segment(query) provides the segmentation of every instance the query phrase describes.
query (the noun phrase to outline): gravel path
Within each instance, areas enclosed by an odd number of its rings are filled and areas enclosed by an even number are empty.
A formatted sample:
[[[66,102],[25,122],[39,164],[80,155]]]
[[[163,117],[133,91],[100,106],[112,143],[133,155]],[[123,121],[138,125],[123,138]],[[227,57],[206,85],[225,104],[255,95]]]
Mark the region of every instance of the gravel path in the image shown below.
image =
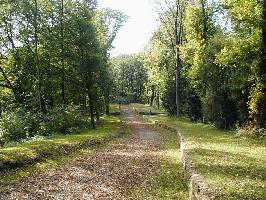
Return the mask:
[[[132,138],[123,140],[118,143],[114,144],[93,156],[88,158],[84,157],[76,160],[63,167],[48,170],[34,177],[29,177],[14,185],[10,185],[4,192],[0,192],[0,199],[60,199],[64,200],[71,199],[86,199],[90,200],[95,199],[127,199],[127,193],[131,190],[137,188],[146,188],[151,187],[152,182],[157,169],[160,164],[160,160],[157,153],[161,147],[161,141],[160,134],[153,129],[151,125],[142,123],[138,117],[132,113],[129,106],[121,106],[124,113],[124,120],[128,125],[134,135]]]

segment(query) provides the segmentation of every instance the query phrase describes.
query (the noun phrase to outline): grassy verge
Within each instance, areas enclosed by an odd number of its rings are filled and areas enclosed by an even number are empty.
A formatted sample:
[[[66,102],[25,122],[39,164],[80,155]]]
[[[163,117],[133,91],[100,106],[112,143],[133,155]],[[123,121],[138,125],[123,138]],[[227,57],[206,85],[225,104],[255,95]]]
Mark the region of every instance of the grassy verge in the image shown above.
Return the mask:
[[[219,130],[212,126],[199,123],[193,123],[185,119],[177,119],[165,115],[150,116],[153,120],[157,120],[179,130],[185,137],[188,145],[187,148],[198,170],[203,174],[207,181],[215,191],[221,195],[221,199],[266,199],[266,141],[240,137],[238,137],[232,132]],[[146,107],[141,107],[139,104],[139,109],[146,109]]]
[[[121,124],[118,117],[112,116],[104,117],[103,122],[98,126],[96,130],[88,130],[77,134],[63,135],[47,137],[42,138],[35,141],[31,141],[19,144],[15,144],[7,147],[0,148],[0,175],[15,168],[19,168],[39,162],[41,162],[47,159],[55,158],[62,155],[76,151],[85,147],[91,146],[103,143],[109,140],[114,137],[119,135],[119,129],[121,128]]]
[[[137,112],[149,113],[150,111],[154,113],[166,113],[166,111],[162,108],[158,108],[155,106],[150,107],[149,105],[145,105],[136,103],[133,103],[132,105],[131,103],[133,110],[139,111]]]
[[[162,158],[161,165],[155,179],[155,182],[150,192],[144,195],[150,199],[156,199],[160,200],[171,199],[185,200],[188,199],[188,191],[185,180],[182,165],[179,159],[180,155],[179,154],[179,144],[176,137],[176,134],[162,130],[162,137],[164,144],[163,149],[160,153],[160,157]]]
[[[110,113],[116,113],[120,112],[119,104],[110,104]]]
[[[59,156],[52,156],[48,158],[41,162],[38,162],[28,166],[14,170],[6,171],[7,172],[2,172],[0,182],[0,192],[5,189],[5,187],[11,184],[20,180],[25,177],[34,176],[39,173],[48,169],[62,166],[66,164],[82,157],[83,158],[89,157],[104,149],[110,145],[130,136],[129,132],[125,126],[121,127],[121,123],[117,124],[118,126],[113,126],[113,123],[117,123],[117,117],[109,117],[105,120],[105,124],[98,128],[97,133],[91,133],[95,130],[91,130],[87,132],[88,135],[93,134],[94,136],[98,135],[98,138],[102,138],[101,143],[96,143],[93,145],[88,145],[76,147],[76,150],[70,152],[66,152]],[[108,140],[103,137],[104,134]],[[113,137],[117,138],[115,141]]]

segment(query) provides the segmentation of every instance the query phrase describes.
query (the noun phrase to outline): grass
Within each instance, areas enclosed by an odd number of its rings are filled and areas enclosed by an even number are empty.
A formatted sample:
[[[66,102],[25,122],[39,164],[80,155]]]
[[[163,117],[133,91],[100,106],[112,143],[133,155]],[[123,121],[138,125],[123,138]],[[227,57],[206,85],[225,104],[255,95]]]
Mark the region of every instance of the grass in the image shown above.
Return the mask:
[[[165,123],[181,132],[185,137],[187,141],[187,149],[195,164],[200,173],[201,172],[215,192],[220,193],[221,199],[262,199],[266,199],[266,141],[261,139],[255,139],[240,137],[236,136],[234,132],[219,130],[212,126],[200,123],[193,123],[185,119],[179,119],[167,116],[168,115],[158,115],[150,117],[153,119]],[[146,107],[138,105],[138,108],[145,110]]]
[[[131,104],[133,109],[138,111],[139,112],[149,113],[151,111],[155,113],[166,113],[166,111],[162,108],[157,108],[157,106],[154,106],[150,107],[149,105],[145,105],[136,103],[132,103],[134,104]]]
[[[29,165],[46,160],[47,159],[55,158],[59,156],[79,150],[86,146],[90,146],[102,143],[109,140],[115,136],[119,135],[119,129],[121,128],[121,124],[118,117],[114,116],[108,116],[103,118],[103,122],[98,126],[96,130],[90,130],[84,131],[80,133],[67,135],[60,135],[48,137],[43,138],[35,141],[31,141],[23,143],[11,145],[11,146],[0,148],[0,174],[2,174],[6,171],[10,171],[11,169],[18,168]]]
[[[11,170],[1,174],[0,185],[0,192],[5,189],[5,187],[15,182],[17,182],[23,178],[23,177],[32,176],[48,169],[62,166],[70,162],[72,162],[82,157],[84,158],[89,157],[104,149],[114,143],[118,142],[118,141],[130,136],[128,130],[123,127],[121,131],[121,132],[116,129],[112,129],[112,126],[110,130],[106,129],[105,133],[107,137],[110,137],[109,134],[116,136],[119,134],[119,138],[115,140],[111,140],[107,142],[101,143],[96,144],[92,146],[83,146],[83,148],[81,148],[72,152],[64,152],[66,153],[59,156],[47,158],[46,160],[42,162],[38,162],[29,166],[28,166],[14,170]],[[113,117],[111,118],[108,117],[108,122],[112,123],[109,119],[114,119]],[[107,123],[105,127],[105,128],[108,127]],[[115,124],[117,120],[115,118],[115,120]],[[112,130],[114,131],[116,132],[112,132]]]
[[[110,104],[110,113],[113,113],[120,112],[119,104]]]
[[[176,199],[180,200],[184,199],[188,199],[188,191],[185,180],[182,165],[179,159],[180,155],[179,154],[179,144],[176,137],[176,134],[168,131],[159,131],[163,132],[162,137],[164,144],[163,150],[160,153],[163,159],[159,171],[155,180],[155,184],[154,184],[150,194],[151,199],[156,199],[160,200],[169,199]]]

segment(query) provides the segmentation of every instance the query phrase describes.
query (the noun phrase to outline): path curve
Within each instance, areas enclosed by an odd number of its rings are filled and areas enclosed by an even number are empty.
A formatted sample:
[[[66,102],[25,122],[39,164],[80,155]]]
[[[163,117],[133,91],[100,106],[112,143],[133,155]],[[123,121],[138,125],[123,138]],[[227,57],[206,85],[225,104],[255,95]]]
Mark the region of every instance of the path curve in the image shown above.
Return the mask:
[[[132,111],[129,105],[122,106],[123,114],[123,119],[128,125],[133,135],[130,139],[126,139],[114,144],[91,157],[82,157],[60,168],[51,169],[36,176],[26,178],[19,182],[6,188],[4,192],[0,192],[0,199],[55,199],[59,200],[82,199],[86,200],[99,199],[131,199],[126,196],[130,190],[144,187],[146,188],[152,185],[154,175],[160,164],[160,159],[157,153],[160,150],[162,141],[159,133],[149,124],[143,123]]]

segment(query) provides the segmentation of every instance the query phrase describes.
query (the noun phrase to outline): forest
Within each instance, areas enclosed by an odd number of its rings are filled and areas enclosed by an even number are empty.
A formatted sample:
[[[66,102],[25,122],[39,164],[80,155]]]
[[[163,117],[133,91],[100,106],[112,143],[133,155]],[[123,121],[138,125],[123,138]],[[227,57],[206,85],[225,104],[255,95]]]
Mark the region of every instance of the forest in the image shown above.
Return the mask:
[[[266,196],[266,65],[266,0],[151,0],[158,24],[145,47],[137,53],[113,55],[114,44],[119,35],[130,19],[128,13],[114,9],[100,6],[100,0],[0,0],[0,199],[153,199],[157,200],[174,199],[182,200],[221,199],[229,200],[249,199],[264,200]],[[142,10],[140,0],[135,0],[138,9],[134,11]],[[133,37],[128,33],[128,40],[136,41],[141,38]],[[142,23],[135,32],[142,32]],[[120,4],[128,4],[123,1],[119,0]]]
[[[97,9],[97,1],[75,1],[67,0],[55,1],[19,0],[17,1],[1,1],[0,28],[1,61],[0,66],[1,76],[0,80],[1,88],[0,92],[1,124],[1,143],[10,141],[30,138],[36,135],[67,134],[72,129],[91,127],[95,128],[95,118],[99,120],[99,115],[105,111],[108,115],[110,88],[105,86],[113,81],[109,74],[108,52],[112,47],[112,42],[120,28],[128,17],[121,12],[109,9]],[[82,111],[87,112],[88,109],[91,117],[89,125],[81,120]]]
[[[80,113],[89,111],[91,117],[90,123],[93,128],[100,115],[104,113],[109,114],[109,102],[131,102],[148,103],[152,105],[162,106],[172,115],[188,117],[193,121],[201,121],[205,123],[212,123],[221,128],[227,129],[244,128],[253,132],[265,134],[264,128],[266,119],[265,68],[265,16],[261,14],[265,5],[263,1],[249,0],[238,1],[228,0],[221,1],[217,0],[213,1],[200,0],[193,2],[181,0],[177,1],[156,2],[156,9],[159,14],[159,19],[160,24],[144,51],[135,55],[123,55],[116,58],[110,58],[109,53],[116,35],[127,19],[126,15],[119,11],[108,9],[97,9],[97,1],[30,1],[3,1],[1,7],[1,41],[1,58],[0,69],[1,99],[0,103],[1,113],[1,142],[24,139],[39,135],[45,135],[70,132],[72,128],[79,128],[85,126],[82,122]]]
[[[130,55],[114,58],[112,62],[113,74],[117,77],[118,93],[120,97],[127,97],[129,101],[145,103],[158,106],[162,105],[171,115],[187,117],[194,121],[200,121],[214,124],[219,128],[226,129],[245,128],[249,131],[265,133],[264,129],[266,120],[265,65],[265,1],[247,0],[238,1],[230,0],[216,0],[210,1],[204,0],[190,1],[180,0],[178,1],[157,1],[156,9],[159,14],[160,25],[154,33],[149,43],[144,51],[138,55]]]

